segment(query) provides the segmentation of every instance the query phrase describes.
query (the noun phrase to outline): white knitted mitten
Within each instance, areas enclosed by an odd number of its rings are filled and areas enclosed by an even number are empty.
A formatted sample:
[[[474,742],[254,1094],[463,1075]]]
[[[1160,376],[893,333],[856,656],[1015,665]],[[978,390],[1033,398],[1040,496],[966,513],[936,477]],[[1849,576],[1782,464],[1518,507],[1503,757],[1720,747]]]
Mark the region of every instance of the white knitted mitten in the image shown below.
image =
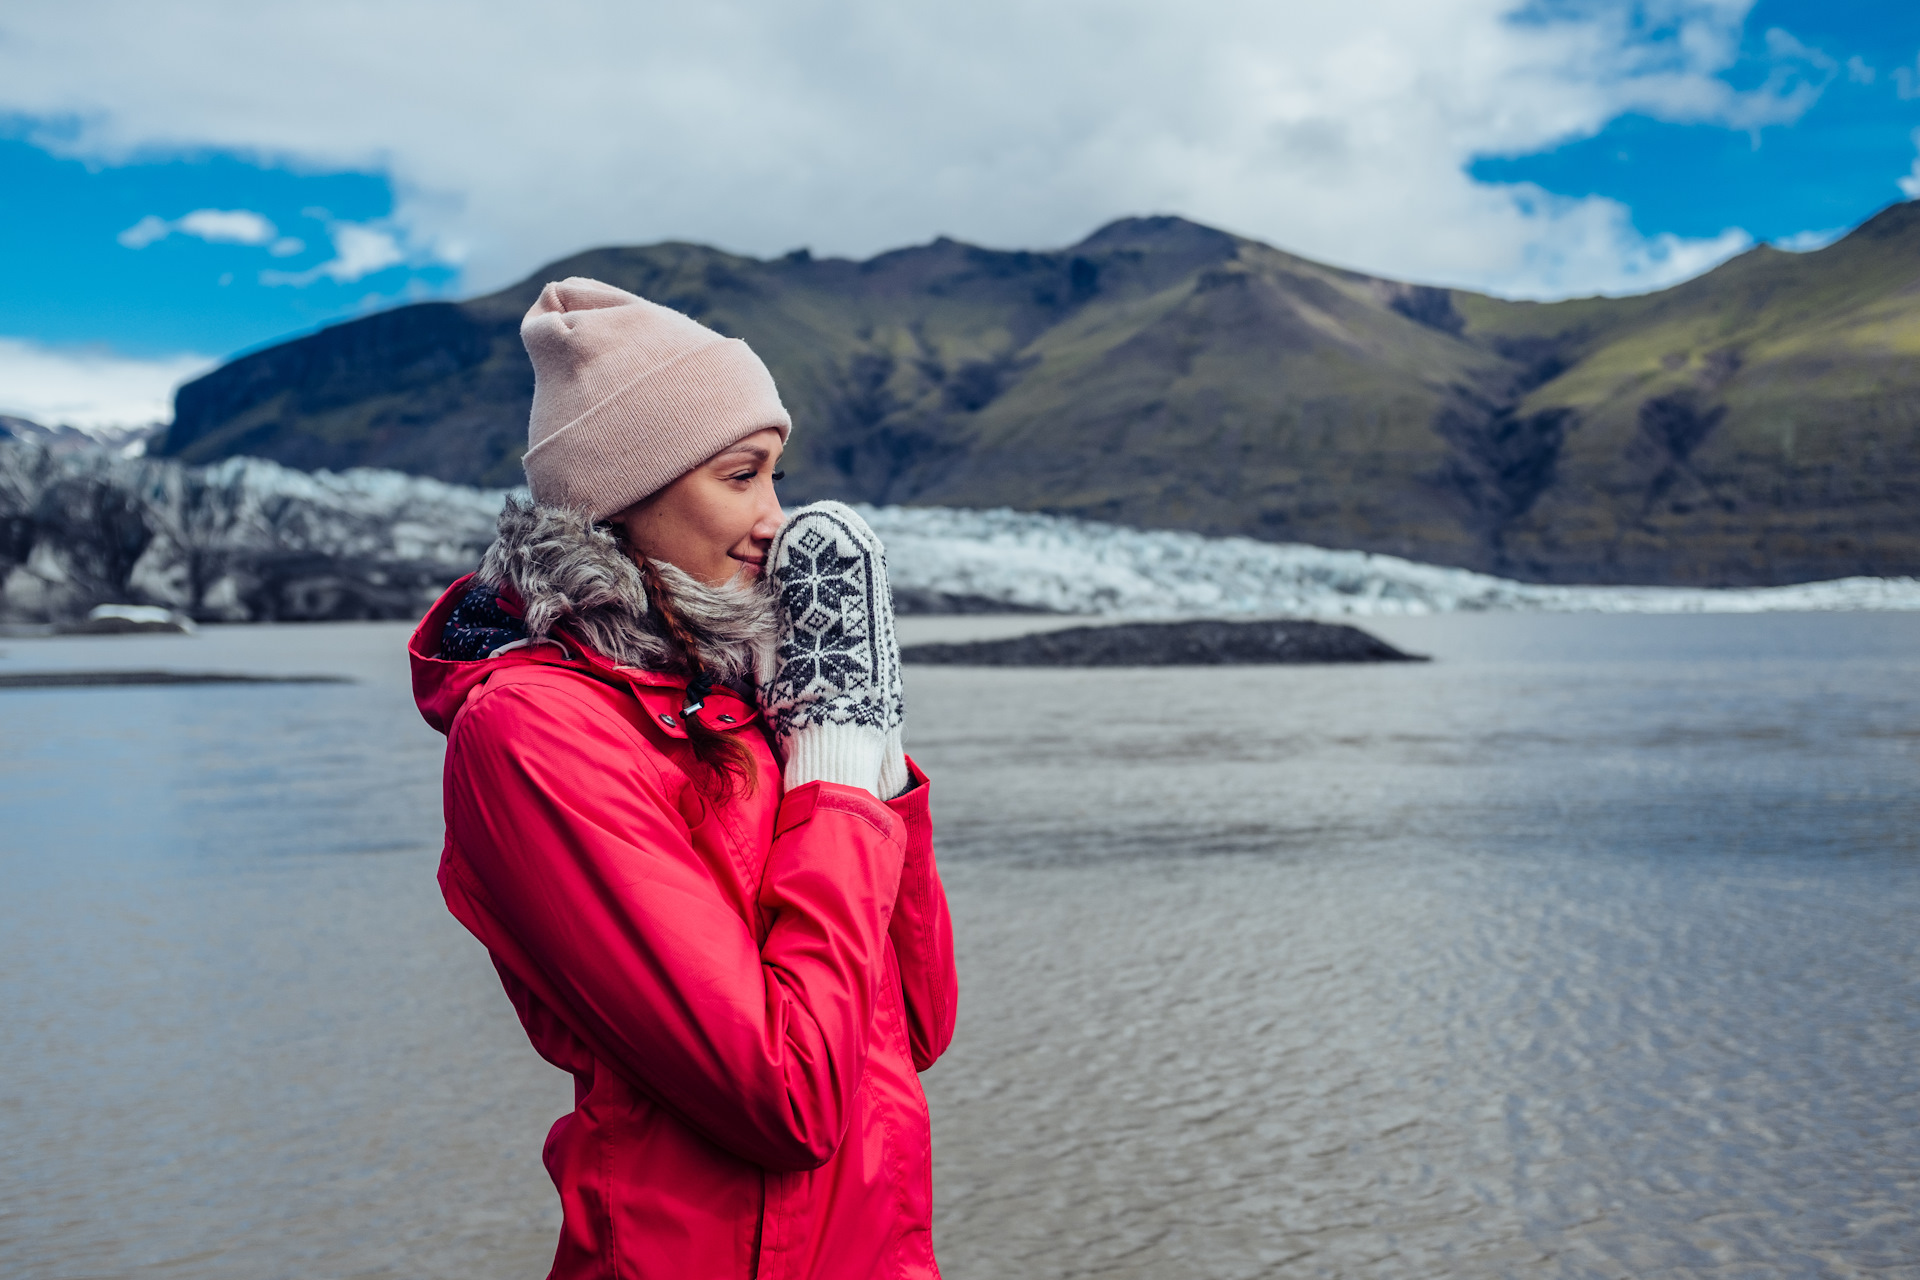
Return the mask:
[[[882,544],[860,516],[842,503],[820,502],[795,510],[776,536],[767,563],[780,627],[769,670],[760,672],[759,701],[782,749],[787,789],[818,780],[864,788],[884,801],[902,793],[909,783],[902,746],[904,707],[899,654]]]

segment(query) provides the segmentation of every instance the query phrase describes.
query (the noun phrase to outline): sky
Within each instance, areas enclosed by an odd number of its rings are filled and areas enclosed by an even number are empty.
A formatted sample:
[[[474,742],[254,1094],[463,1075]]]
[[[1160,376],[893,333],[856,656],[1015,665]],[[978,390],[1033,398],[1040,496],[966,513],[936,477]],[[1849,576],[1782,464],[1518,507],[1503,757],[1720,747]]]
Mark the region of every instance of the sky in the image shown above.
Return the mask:
[[[796,248],[859,257],[944,235],[1001,248],[1062,248],[1117,217],[1173,212],[1327,262],[1391,277],[1538,298],[1648,291],[1688,278],[1759,242],[1816,249],[1892,202],[1920,197],[1920,7],[1909,0],[1179,0],[972,0],[962,5],[894,0],[550,0],[546,3],[307,0],[11,0],[0,27],[0,412],[94,428],[166,419],[174,386],[238,353],[405,300],[485,293],[592,246],[682,238],[764,257]]]

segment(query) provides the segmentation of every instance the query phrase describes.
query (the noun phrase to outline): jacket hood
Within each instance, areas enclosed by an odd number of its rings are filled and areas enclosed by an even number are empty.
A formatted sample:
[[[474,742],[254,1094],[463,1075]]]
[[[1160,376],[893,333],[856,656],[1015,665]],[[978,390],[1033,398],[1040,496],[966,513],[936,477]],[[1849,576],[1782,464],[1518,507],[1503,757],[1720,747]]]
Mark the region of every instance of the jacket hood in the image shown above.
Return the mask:
[[[416,703],[428,724],[445,734],[470,693],[502,665],[533,662],[572,666],[595,678],[630,684],[649,706],[686,687],[689,671],[681,650],[650,606],[641,574],[608,529],[569,509],[510,500],[500,516],[499,533],[476,572],[453,583],[430,610],[408,641]],[[756,650],[771,646],[775,624],[770,598],[758,580],[747,586],[708,587],[667,563],[654,565],[708,675],[722,684],[743,685],[752,679]],[[472,661],[447,657],[442,642],[456,609],[476,590],[492,592],[501,610],[516,620],[525,638]],[[711,696],[725,697],[738,721],[752,718],[753,701],[720,691]],[[669,716],[662,724],[672,736],[685,736]]]
[[[559,627],[622,666],[685,673],[684,653],[650,605],[641,573],[610,528],[571,508],[524,503],[509,497],[498,522],[498,535],[484,557],[475,579],[517,601],[530,644],[541,644]],[[735,682],[751,677],[756,647],[770,646],[775,631],[771,597],[758,577],[747,585],[707,586],[670,564],[656,560],[654,567],[671,598],[674,613],[693,638],[703,668],[718,682]]]
[[[475,583],[476,575],[470,574],[451,584],[412,633],[407,647],[416,705],[429,726],[446,735],[456,714],[474,688],[486,681],[500,666],[513,661],[526,661],[524,650],[519,657],[507,655],[483,661],[457,661],[439,658],[442,637],[453,611]]]
[[[441,656],[442,641],[450,619],[471,592],[484,586],[476,573],[460,579],[446,590],[412,634],[408,646],[415,703],[428,725],[445,735],[471,693],[505,667],[521,665],[559,666],[593,679],[628,688],[668,738],[686,738],[683,709],[688,681],[687,673],[622,666],[561,631],[539,645],[522,644],[480,660],[461,660]],[[743,729],[759,719],[758,707],[751,696],[722,685],[706,695],[703,722],[724,730]],[[507,594],[499,602],[510,610],[519,607]]]

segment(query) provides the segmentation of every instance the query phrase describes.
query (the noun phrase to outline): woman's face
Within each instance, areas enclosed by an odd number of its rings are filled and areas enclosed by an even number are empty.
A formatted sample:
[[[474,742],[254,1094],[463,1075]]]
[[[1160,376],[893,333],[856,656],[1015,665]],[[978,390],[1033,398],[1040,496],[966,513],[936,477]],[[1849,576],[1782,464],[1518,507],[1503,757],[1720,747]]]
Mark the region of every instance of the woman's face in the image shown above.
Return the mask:
[[[784,445],[778,428],[766,428],[745,438],[686,473],[660,491],[609,518],[624,528],[629,545],[648,559],[669,563],[709,586],[721,586],[740,573],[759,574],[783,516],[773,485],[773,472]]]

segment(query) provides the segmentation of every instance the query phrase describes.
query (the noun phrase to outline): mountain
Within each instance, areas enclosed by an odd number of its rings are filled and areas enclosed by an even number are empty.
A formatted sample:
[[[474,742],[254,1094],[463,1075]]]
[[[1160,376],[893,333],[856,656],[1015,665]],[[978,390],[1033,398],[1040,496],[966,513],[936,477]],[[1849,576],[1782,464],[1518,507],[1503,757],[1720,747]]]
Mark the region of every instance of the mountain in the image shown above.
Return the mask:
[[[416,304],[344,324],[243,357],[180,389],[172,429],[151,451],[195,464],[246,454],[305,469],[376,465],[473,485],[514,484],[533,380],[516,325],[544,281],[578,273],[613,282],[749,341],[771,367],[796,420],[786,496],[961,507],[1012,507],[1124,524],[1383,552],[1538,581],[1750,585],[1920,571],[1920,204],[1892,206],[1832,247],[1802,255],[1759,247],[1686,284],[1651,295],[1535,304],[1385,280],[1320,264],[1178,218],[1123,219],[1062,252],[993,251],[944,239],[859,262],[796,253],[766,261],[683,243],[592,251],[551,264],[517,286],[469,302]]]

